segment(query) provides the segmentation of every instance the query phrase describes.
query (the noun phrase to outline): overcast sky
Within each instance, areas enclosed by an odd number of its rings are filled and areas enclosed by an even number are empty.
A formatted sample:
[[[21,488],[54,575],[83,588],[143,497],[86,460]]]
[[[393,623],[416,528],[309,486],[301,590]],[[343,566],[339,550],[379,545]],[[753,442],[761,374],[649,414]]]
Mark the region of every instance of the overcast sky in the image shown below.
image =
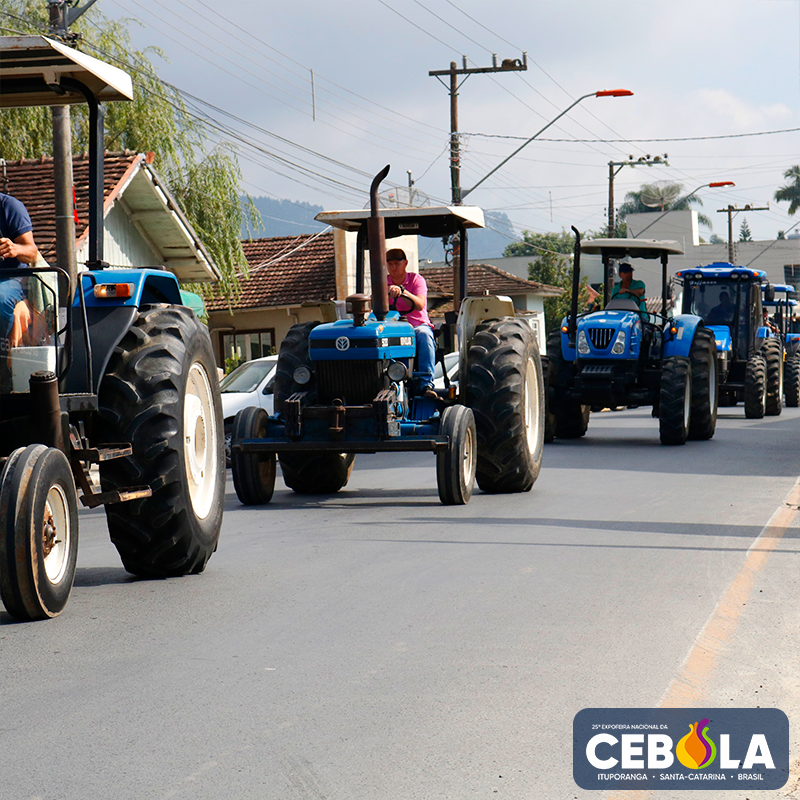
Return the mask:
[[[744,216],[755,238],[769,239],[800,224],[772,199],[787,167],[800,162],[800,0],[606,0],[562,0],[550,2],[507,0],[303,0],[296,2],[181,0],[102,0],[97,4],[107,16],[138,20],[133,33],[138,46],[160,46],[169,62],[155,60],[162,77],[220,110],[204,109],[232,135],[241,136],[261,149],[242,146],[240,155],[249,193],[298,200],[334,209],[361,207],[367,202],[368,176],[391,163],[390,180],[405,186],[409,169],[418,189],[439,200],[449,200],[449,102],[447,88],[427,73],[467,57],[469,66],[491,66],[491,59],[528,57],[528,72],[471,75],[459,91],[459,130],[464,132],[462,185],[469,188],[522,143],[518,137],[530,137],[582,95],[604,89],[630,88],[633,98],[587,98],[468,197],[468,202],[506,212],[518,230],[600,229],[607,223],[609,160],[669,153],[669,167],[624,167],[615,178],[616,205],[643,182],[680,181],[688,192],[712,181],[733,180],[737,187],[698,191],[715,233],[726,239],[727,216],[716,211],[730,204],[771,207],[735,216],[736,237]]]

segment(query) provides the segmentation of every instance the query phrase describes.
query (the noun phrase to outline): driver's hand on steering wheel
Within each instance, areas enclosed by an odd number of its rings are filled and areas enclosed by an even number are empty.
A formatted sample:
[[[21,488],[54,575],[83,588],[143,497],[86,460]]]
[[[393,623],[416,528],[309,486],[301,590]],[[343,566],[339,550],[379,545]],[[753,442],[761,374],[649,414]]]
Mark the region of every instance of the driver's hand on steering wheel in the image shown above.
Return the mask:
[[[401,286],[393,284],[388,286],[388,294],[391,299],[395,299],[401,295],[403,290]]]

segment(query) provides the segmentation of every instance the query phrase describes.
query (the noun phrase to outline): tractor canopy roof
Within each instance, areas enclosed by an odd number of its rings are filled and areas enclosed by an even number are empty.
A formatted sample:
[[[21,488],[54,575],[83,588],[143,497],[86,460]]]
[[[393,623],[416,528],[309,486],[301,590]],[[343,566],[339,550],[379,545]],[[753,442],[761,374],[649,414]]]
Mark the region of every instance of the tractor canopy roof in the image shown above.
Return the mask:
[[[85,103],[85,98],[79,91],[61,84],[64,79],[76,80],[87,86],[99,102],[133,99],[132,80],[124,71],[44,36],[0,36],[0,107],[46,106]]]
[[[671,255],[681,255],[684,251],[676,241],[668,240],[637,239],[623,238],[615,239],[599,238],[581,242],[581,252],[589,254],[599,254],[606,258],[620,259],[627,258],[640,258],[647,259],[660,258],[662,254]]]
[[[395,208],[381,209],[380,214],[384,221],[386,239],[413,234],[429,237],[440,237],[457,233],[461,224],[466,228],[485,228],[483,210],[474,206],[455,206],[450,207]],[[346,231],[358,231],[372,215],[369,209],[362,210],[321,212],[314,219]]]
[[[767,275],[765,271],[744,267],[737,267],[725,262],[716,262],[709,265],[685,269],[675,273],[679,278],[696,280],[713,279],[750,280],[761,283],[767,283]]]

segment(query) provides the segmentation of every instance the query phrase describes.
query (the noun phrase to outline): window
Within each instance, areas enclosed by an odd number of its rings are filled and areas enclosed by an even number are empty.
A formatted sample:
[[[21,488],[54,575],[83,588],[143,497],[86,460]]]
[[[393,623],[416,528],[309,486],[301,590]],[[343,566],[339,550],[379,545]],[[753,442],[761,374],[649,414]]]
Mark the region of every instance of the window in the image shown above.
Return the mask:
[[[221,334],[222,358],[227,373],[242,363],[266,356],[275,354],[276,350],[275,343],[275,329],[253,331],[238,331]]]

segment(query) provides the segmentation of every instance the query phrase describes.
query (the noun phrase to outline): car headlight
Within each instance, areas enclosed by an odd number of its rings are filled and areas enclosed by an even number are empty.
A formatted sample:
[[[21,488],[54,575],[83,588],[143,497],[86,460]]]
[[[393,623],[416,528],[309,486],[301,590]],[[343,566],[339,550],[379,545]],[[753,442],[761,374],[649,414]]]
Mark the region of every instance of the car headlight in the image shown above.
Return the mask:
[[[589,354],[590,350],[585,331],[581,330],[578,335],[577,344],[577,349],[580,354]]]
[[[613,344],[611,352],[614,354],[622,354],[625,352],[626,338],[624,330],[620,330],[617,335]]]
[[[308,366],[302,365],[296,367],[293,373],[293,379],[296,384],[302,386],[307,384],[311,379],[312,373]]]

